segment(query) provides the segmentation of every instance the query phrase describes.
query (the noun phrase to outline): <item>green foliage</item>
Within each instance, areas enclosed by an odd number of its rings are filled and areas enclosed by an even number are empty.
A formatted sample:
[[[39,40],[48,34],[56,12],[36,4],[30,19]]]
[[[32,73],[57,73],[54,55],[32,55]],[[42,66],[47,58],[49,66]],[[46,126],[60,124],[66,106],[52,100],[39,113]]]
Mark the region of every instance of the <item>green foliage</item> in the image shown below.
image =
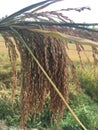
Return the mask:
[[[4,121],[8,124],[6,125],[13,126],[19,126],[20,124],[20,113],[19,104],[18,97],[15,98],[15,101],[14,106],[12,109],[12,104],[11,99],[7,97],[2,97],[4,98],[0,98],[0,120],[6,120]],[[51,123],[50,117],[51,119],[51,113],[49,109],[49,102],[47,99],[46,103],[43,113],[38,112],[36,115],[32,116],[30,115],[28,120],[27,123],[27,127],[30,128],[38,127],[42,126],[40,127],[46,127],[44,128],[49,127],[50,127]]]
[[[77,94],[77,96],[74,96],[72,98],[74,97],[74,99],[71,103],[71,106],[76,114],[82,122],[87,129],[90,130],[98,130],[98,105],[93,102],[90,97],[82,93],[83,94]],[[70,113],[71,112],[66,111],[64,117],[60,123],[61,128],[63,128],[63,130],[82,130],[82,128],[77,123]]]
[[[88,130],[97,130],[98,128],[98,106],[90,97],[83,93],[79,93],[81,94],[75,94],[77,95],[71,94],[70,99],[70,104],[72,108],[79,118],[83,123]],[[46,130],[56,130],[54,129],[61,130],[82,130],[82,129],[77,123],[70,113],[69,111],[65,110],[64,116],[60,123],[57,122],[53,124],[55,125],[52,124],[50,119],[52,115],[49,109],[49,99],[46,103],[45,109],[44,109],[43,113],[38,112],[35,119],[34,116],[30,116],[27,123],[27,127],[32,128],[42,128]],[[14,109],[12,106],[11,99],[5,98],[0,98],[0,120],[5,120],[6,122],[9,126],[16,126],[20,124],[20,111],[18,101],[18,99],[15,99]]]
[[[79,118],[85,126],[87,129],[91,130],[93,130],[91,129],[96,130],[96,127],[98,130],[98,118],[97,114],[98,110],[97,111],[98,107],[98,106],[92,106],[94,107],[90,106],[85,106],[83,105],[79,107],[76,107],[76,109],[74,109],[75,112]],[[79,125],[77,125],[71,115],[72,114],[68,114],[67,117],[66,122],[70,122],[70,124],[71,126],[76,127],[75,130],[77,127],[77,130],[81,128]],[[69,124],[69,123],[67,124],[68,126]],[[95,108],[95,112],[94,110]]]
[[[20,115],[19,117],[20,113],[19,106],[18,101],[19,100],[15,99],[14,107],[12,109],[12,104],[11,99],[7,98],[0,98],[0,120],[5,120],[8,125],[13,125],[11,126],[15,125],[19,125],[20,119]]]
[[[51,126],[51,118],[52,114],[49,109],[49,100],[47,97],[46,103],[44,109],[45,110],[41,113],[39,112],[35,115],[34,116],[30,116],[27,122],[27,127],[30,127],[28,128],[33,127],[39,127],[37,128],[41,127],[46,128]],[[36,118],[35,119],[35,117],[36,117]]]
[[[94,75],[94,72],[93,67],[92,67],[88,65],[85,67],[85,70],[80,70],[82,69],[78,68],[78,76],[81,86],[82,87],[84,92],[88,94],[91,98],[97,102],[98,102],[98,75],[96,72]]]
[[[11,72],[0,72],[0,80],[1,84],[5,84],[6,88],[10,88],[11,86]]]
[[[81,94],[75,94],[77,95],[71,94],[70,104],[72,108],[76,114],[88,130],[97,130],[98,128],[98,105],[95,103],[94,102],[90,97],[83,93],[79,93]],[[49,106],[48,108],[47,106],[43,114],[38,114],[35,120],[31,120],[32,119],[34,118],[30,118],[31,121],[31,124],[29,124],[29,128],[32,124],[33,127],[36,125],[36,127],[40,127],[45,128],[42,130],[46,129],[44,130],[56,130],[54,129],[59,130],[82,130],[81,126],[77,124],[77,123],[73,117],[72,116],[70,112],[66,110],[65,111],[63,119],[62,118],[61,122],[56,121],[53,126],[53,124],[50,124],[49,126],[51,114],[49,110]],[[29,121],[28,123],[30,123]],[[34,124],[35,122],[35,125]]]

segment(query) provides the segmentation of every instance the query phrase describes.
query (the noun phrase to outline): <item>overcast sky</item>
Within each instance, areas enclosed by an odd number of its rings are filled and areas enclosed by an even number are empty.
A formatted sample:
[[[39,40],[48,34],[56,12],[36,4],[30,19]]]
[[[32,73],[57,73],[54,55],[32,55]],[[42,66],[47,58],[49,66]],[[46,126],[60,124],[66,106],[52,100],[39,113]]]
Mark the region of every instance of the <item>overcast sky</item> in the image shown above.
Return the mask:
[[[47,9],[48,10],[53,10],[65,8],[65,9],[67,8],[82,7],[87,6],[85,7],[90,7],[91,9],[91,11],[87,10],[85,10],[82,12],[81,13],[73,11],[65,12],[65,15],[72,19],[73,20],[75,21],[73,22],[82,22],[82,23],[84,22],[89,23],[87,22],[92,23],[98,23],[98,0],[64,0],[62,1],[57,3],[49,6]],[[38,2],[42,0],[0,0],[0,18],[6,15],[9,15],[27,6]]]

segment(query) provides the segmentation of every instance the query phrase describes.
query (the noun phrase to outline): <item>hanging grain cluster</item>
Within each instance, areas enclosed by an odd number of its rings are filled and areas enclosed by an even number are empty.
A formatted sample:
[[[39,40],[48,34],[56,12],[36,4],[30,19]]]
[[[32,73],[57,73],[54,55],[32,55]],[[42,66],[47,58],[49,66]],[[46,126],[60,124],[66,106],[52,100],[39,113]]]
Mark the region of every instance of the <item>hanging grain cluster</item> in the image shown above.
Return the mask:
[[[22,76],[22,82],[21,97],[22,117],[22,123],[25,124],[28,117],[30,113],[35,114],[39,111],[42,112],[45,105],[45,100],[48,94],[50,93],[50,109],[54,118],[56,113],[59,112],[59,115],[62,116],[65,108],[65,106],[61,100],[58,95],[49,82],[39,67],[33,59],[27,50],[22,44],[16,37],[14,37],[20,53],[21,58]],[[66,52],[65,45],[61,41],[51,37],[46,37],[38,33],[34,33],[29,31],[23,30],[19,31],[18,32],[20,33],[24,40],[32,51],[35,56],[38,60],[49,76],[58,88],[66,100],[67,102],[68,100],[68,91],[69,73],[69,69],[70,61]]]

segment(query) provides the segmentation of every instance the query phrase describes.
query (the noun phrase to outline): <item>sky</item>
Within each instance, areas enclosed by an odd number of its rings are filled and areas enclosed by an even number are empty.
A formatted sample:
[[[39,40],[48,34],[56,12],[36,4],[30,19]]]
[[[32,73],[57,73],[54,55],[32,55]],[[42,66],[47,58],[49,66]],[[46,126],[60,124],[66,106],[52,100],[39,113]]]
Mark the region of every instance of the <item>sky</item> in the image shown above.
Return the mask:
[[[89,7],[92,9],[90,10],[85,10],[81,12],[71,11],[67,11],[63,14],[66,16],[67,16],[75,22],[78,23],[98,23],[98,0],[65,0],[61,1],[49,6],[47,9],[48,11],[51,10],[65,9],[68,8]],[[0,0],[0,18],[4,17],[5,15],[9,15],[25,7],[38,2],[43,1],[41,0]]]

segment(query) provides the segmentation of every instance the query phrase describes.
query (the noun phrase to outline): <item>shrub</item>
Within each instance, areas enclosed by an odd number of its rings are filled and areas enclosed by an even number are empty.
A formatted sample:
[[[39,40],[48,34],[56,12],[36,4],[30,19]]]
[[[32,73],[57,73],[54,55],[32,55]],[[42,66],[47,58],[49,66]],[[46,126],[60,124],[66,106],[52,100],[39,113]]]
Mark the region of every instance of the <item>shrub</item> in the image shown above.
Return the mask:
[[[14,126],[19,125],[20,119],[20,114],[19,105],[17,99],[15,99],[15,103],[13,109],[12,107],[12,103],[10,99],[8,98],[0,98],[0,120],[5,120],[8,125],[13,125],[11,126],[16,125]]]

